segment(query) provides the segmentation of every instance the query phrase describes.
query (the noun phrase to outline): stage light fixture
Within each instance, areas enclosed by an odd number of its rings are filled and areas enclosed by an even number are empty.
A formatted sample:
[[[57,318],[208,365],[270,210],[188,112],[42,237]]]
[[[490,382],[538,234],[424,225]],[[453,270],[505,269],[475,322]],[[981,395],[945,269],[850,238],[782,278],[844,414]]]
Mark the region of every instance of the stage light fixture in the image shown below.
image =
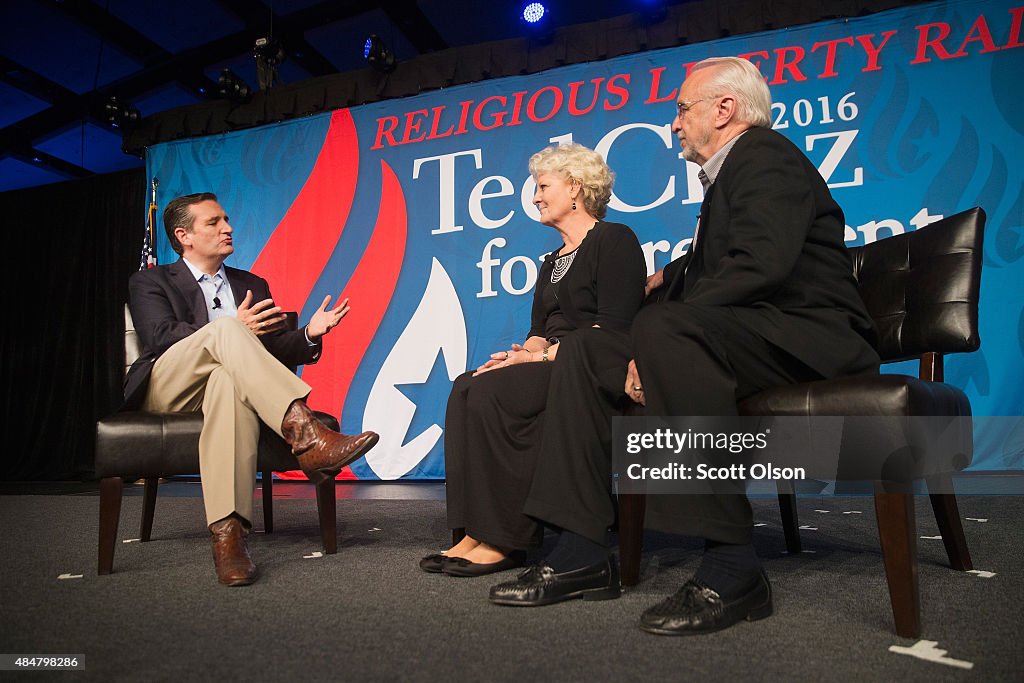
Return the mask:
[[[224,68],[218,78],[218,95],[223,98],[238,103],[248,101],[251,97],[252,92],[250,86],[238,75],[229,68]]]
[[[541,2],[532,2],[525,5],[523,9],[522,16],[523,20],[529,24],[535,24],[543,19],[547,13],[547,9]]]
[[[375,34],[371,34],[366,40],[364,44],[364,59],[372,66],[379,71],[386,73],[393,71],[396,66],[396,60],[394,55],[379,36]]]
[[[268,90],[278,82],[278,66],[286,59],[286,53],[281,43],[271,37],[261,37],[255,41],[254,50],[254,56],[256,61],[258,86],[262,90]]]
[[[139,110],[131,105],[126,103],[122,103],[116,96],[111,96],[107,101],[104,107],[104,120],[114,128],[129,127],[137,123],[140,117]]]
[[[520,16],[525,36],[533,45],[544,45],[550,42],[555,34],[555,28],[550,19],[550,13],[547,7],[541,2],[530,2],[524,5]]]

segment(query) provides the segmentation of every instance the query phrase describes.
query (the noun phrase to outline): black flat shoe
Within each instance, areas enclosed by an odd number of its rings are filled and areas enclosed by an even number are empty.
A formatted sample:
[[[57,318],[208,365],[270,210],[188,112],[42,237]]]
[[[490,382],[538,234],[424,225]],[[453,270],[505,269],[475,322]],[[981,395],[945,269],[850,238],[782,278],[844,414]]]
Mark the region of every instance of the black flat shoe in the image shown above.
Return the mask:
[[[419,566],[421,570],[430,573],[441,573],[445,564],[455,558],[449,558],[445,553],[436,553],[423,557],[419,562]]]
[[[586,600],[608,600],[620,597],[621,591],[618,567],[614,558],[610,557],[604,561],[581,569],[558,573],[545,563],[532,566],[512,581],[493,586],[490,591],[489,600],[494,604],[514,606],[540,606],[578,598]]]
[[[525,553],[520,551],[511,553],[501,560],[493,563],[475,563],[465,558],[448,558],[442,567],[443,573],[458,577],[469,577],[482,576],[520,567],[525,559]]]
[[[768,617],[773,613],[772,591],[767,575],[763,571],[737,596],[726,601],[715,591],[705,584],[695,579],[689,581],[672,596],[645,611],[640,620],[640,628],[650,633],[665,635],[686,635],[708,633],[724,629],[742,620],[753,621]]]

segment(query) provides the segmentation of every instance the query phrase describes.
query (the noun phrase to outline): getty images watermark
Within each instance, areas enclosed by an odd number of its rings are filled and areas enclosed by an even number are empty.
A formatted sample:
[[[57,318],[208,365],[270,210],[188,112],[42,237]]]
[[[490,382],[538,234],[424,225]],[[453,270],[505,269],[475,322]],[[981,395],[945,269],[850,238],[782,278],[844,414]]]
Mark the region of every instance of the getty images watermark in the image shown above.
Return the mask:
[[[665,451],[677,456],[690,452],[739,455],[751,450],[765,450],[768,446],[768,439],[771,429],[767,428],[762,432],[700,432],[688,427],[683,433],[666,428],[658,428],[651,432],[627,432],[626,437],[626,454],[637,455],[652,451]],[[804,480],[807,472],[801,467],[778,467],[769,462],[738,463],[720,464],[730,458],[714,457],[715,464],[696,459],[695,464],[689,465],[679,462],[671,462],[658,466],[646,466],[637,461],[626,465],[626,476],[632,480],[747,480]]]
[[[725,417],[621,417],[613,419],[613,469],[618,493],[673,494],[720,494],[744,492],[754,482],[798,482],[804,480],[836,482],[835,493],[846,492],[843,483],[878,481],[904,484],[928,479],[931,493],[952,492],[949,475],[970,466],[976,440],[984,429],[989,436],[1019,431],[1023,418],[921,417]]]

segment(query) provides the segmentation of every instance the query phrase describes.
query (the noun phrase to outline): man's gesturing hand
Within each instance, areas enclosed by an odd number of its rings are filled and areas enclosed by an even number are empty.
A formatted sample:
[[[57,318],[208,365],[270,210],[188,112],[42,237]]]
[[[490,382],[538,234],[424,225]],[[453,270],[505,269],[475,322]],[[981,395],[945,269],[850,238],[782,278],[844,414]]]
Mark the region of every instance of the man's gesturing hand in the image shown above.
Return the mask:
[[[315,341],[332,330],[350,310],[349,299],[342,300],[334,309],[327,309],[332,297],[327,295],[319,308],[312,316],[306,328],[306,333],[311,341]]]
[[[255,334],[259,336],[283,329],[285,322],[285,317],[280,308],[274,304],[273,300],[269,298],[252,304],[253,296],[251,290],[247,290],[245,297],[238,307],[236,315],[237,319],[247,326]]]

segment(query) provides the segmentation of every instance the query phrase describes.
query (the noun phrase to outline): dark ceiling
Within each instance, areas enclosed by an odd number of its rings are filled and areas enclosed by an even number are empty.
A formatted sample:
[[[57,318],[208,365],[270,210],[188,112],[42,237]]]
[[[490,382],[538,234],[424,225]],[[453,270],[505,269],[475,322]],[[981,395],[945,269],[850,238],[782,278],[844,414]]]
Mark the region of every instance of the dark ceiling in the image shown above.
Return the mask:
[[[288,52],[278,72],[282,84],[365,67],[362,44],[370,33],[378,34],[400,60],[470,44],[516,37],[529,30],[519,18],[526,1],[513,0],[173,0],[2,0],[0,11],[0,191],[142,166],[142,159],[121,153],[121,132],[104,121],[104,106],[112,94],[137,108],[142,116],[217,98],[217,77],[228,67],[256,90],[257,78],[253,49],[255,39],[273,34]],[[680,4],[666,0],[547,0],[548,18],[557,27],[629,13],[653,5]]]
[[[292,84],[316,77],[365,69],[363,46],[368,34],[378,34],[401,62],[424,55],[522,37],[531,29],[520,19],[526,0],[160,0],[0,0],[0,192],[141,166],[142,159],[122,152],[122,130],[106,122],[104,106],[112,95],[138,109],[142,117],[218,99],[217,78],[228,67],[255,90],[258,76],[252,47],[257,39],[271,35],[283,45],[287,55],[279,70],[279,84]],[[549,30],[633,14],[636,27],[684,4],[700,14],[714,13],[720,22],[738,4],[757,5],[758,23],[748,30],[775,28],[792,22],[771,23],[781,7],[794,20],[793,7],[811,6],[789,0],[545,0]],[[825,5],[841,6],[838,14],[874,11],[899,2],[888,0],[831,0],[819,3],[803,21],[838,15]]]

